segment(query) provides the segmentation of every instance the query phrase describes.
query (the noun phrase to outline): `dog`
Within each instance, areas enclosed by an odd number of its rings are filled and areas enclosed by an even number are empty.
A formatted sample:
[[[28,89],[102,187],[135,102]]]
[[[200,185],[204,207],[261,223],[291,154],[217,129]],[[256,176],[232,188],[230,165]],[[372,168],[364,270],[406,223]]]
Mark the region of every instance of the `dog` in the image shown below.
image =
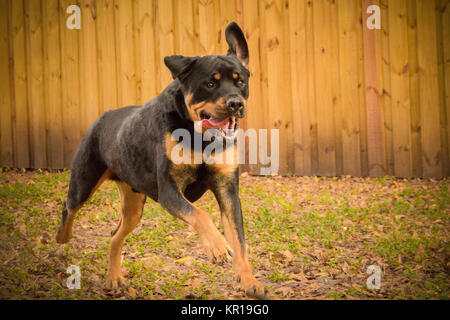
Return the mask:
[[[238,281],[248,296],[260,299],[268,298],[268,290],[254,278],[247,256],[239,191],[239,174],[237,163],[207,163],[203,160],[198,163],[177,163],[173,161],[172,152],[176,144],[172,136],[173,131],[182,128],[193,136],[211,129],[216,130],[217,137],[200,143],[202,151],[217,138],[222,137],[226,148],[236,148],[236,135],[239,121],[246,113],[249,90],[248,82],[250,74],[248,69],[249,57],[248,47],[243,32],[236,23],[232,22],[226,28],[225,37],[229,48],[227,54],[189,57],[178,55],[167,56],[163,59],[174,80],[157,96],[142,106],[130,106],[104,112],[92,125],[80,143],[73,159],[67,199],[63,202],[62,219],[56,237],[57,243],[67,243],[71,238],[75,214],[107,178],[116,182],[121,200],[121,219],[116,229],[111,233],[110,256],[105,285],[113,290],[126,284],[121,272],[121,252],[125,237],[135,228],[141,218],[146,196],[158,202],[166,211],[190,225],[197,231],[207,254],[213,263],[221,263],[230,259]],[[194,204],[207,190],[211,190],[219,204],[225,237],[219,232],[209,215]],[[196,151],[195,147],[188,151],[193,155]]]

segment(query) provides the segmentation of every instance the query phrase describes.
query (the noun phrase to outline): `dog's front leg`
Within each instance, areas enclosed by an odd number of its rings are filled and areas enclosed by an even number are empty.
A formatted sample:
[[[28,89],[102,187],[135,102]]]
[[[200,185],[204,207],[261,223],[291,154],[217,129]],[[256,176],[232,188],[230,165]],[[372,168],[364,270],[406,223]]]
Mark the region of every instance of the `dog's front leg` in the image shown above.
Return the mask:
[[[228,260],[231,260],[232,250],[220,232],[214,224],[208,213],[202,210],[193,204],[184,197],[179,190],[176,184],[170,176],[166,175],[161,177],[158,183],[160,187],[158,201],[162,206],[166,210],[171,214],[181,219],[193,227],[199,235],[201,241],[206,253],[213,263],[221,263]]]
[[[237,276],[238,281],[242,286],[248,296],[263,299],[268,297],[268,291],[257,281],[252,272],[248,259],[246,251],[245,240],[243,225],[243,220],[238,188],[238,179],[237,174],[231,177],[223,176],[215,179],[216,182],[213,191],[220,207],[222,220],[226,239],[233,249],[233,268]]]

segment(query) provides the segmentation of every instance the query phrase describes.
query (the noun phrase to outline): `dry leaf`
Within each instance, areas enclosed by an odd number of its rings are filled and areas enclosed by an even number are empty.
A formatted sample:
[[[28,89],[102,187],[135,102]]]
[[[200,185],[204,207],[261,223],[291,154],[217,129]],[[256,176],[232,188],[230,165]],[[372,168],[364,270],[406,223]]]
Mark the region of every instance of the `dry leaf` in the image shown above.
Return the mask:
[[[287,262],[292,262],[294,260],[294,256],[290,251],[286,250],[280,252],[284,257]]]
[[[128,293],[131,297],[135,298],[137,294],[136,288],[135,290],[133,287],[129,287],[128,289]]]
[[[415,254],[416,258],[417,257],[425,253],[425,250],[422,244],[420,244],[418,249]]]
[[[200,288],[201,284],[201,282],[197,279],[193,279],[195,280],[192,280],[191,284],[192,288]]]
[[[190,262],[195,259],[191,256],[186,256],[188,257],[185,257],[178,259],[173,262],[183,264],[185,263]]]
[[[275,293],[277,293],[283,296],[287,296],[291,294],[292,292],[293,294],[293,289],[289,287],[282,287],[277,289],[276,288]]]

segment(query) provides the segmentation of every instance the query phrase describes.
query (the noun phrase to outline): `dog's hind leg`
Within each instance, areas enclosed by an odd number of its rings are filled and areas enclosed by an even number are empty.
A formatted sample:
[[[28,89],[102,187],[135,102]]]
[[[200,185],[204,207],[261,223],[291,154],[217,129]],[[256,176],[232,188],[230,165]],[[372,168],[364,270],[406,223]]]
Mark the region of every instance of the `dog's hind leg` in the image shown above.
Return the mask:
[[[124,241],[126,237],[136,226],[140,220],[145,202],[145,195],[134,191],[132,189],[129,185],[123,182],[118,182],[116,181],[119,191],[121,202],[121,212],[122,214],[120,223],[111,240],[110,257],[107,275],[106,276],[106,288],[115,289],[119,286],[125,284],[125,282],[121,272],[121,252]]]
[[[67,200],[63,203],[61,223],[57,233],[56,240],[57,243],[67,243],[72,237],[72,231],[74,218],[76,213],[83,205],[95,192],[102,183],[112,175],[111,171],[104,166],[100,165],[94,166],[85,164],[87,165],[81,169],[72,169],[68,195]]]

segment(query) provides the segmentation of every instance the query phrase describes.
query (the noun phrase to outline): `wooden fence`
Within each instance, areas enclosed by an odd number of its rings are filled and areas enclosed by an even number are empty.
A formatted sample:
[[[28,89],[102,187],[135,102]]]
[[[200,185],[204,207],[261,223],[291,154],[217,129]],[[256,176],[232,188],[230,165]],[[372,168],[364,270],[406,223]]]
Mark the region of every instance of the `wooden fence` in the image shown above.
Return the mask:
[[[249,43],[251,74],[249,112],[244,124],[246,128],[278,128],[280,135],[280,174],[377,176],[386,174],[404,177],[436,177],[449,176],[450,104],[450,0],[354,0],[270,0],[262,1],[240,0],[163,0],[159,1],[139,0],[0,0],[0,167],[68,168],[80,139],[97,116],[106,110],[132,104],[141,104],[153,97],[172,80],[163,63],[163,57],[170,54],[201,55],[226,52],[224,31],[227,24],[234,19],[242,26]],[[81,30],[66,28],[66,7],[76,3],[81,9]],[[381,30],[366,28],[367,8],[371,3],[381,7]]]

